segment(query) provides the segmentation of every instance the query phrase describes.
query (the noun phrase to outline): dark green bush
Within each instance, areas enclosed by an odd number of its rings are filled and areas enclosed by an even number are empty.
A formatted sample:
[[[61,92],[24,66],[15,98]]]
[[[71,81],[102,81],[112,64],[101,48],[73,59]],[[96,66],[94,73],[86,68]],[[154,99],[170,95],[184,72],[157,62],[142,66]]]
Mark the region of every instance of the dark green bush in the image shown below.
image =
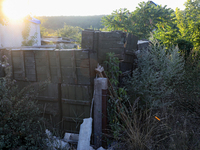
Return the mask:
[[[168,149],[175,150],[179,150],[192,149],[196,150],[200,149],[200,131],[199,127],[200,117],[200,101],[199,97],[200,91],[200,57],[199,53],[190,53],[186,59],[183,58],[178,48],[167,49],[159,46],[159,44],[157,44],[146,51],[144,50],[137,54],[137,69],[133,70],[133,75],[127,80],[128,86],[126,87],[127,91],[124,89],[123,94],[118,93],[118,98],[109,100],[109,108],[112,108],[111,114],[109,114],[110,120],[110,125],[114,135],[113,137],[125,145],[125,149],[134,149],[143,150],[147,149],[158,150],[164,150]],[[160,120],[155,119],[156,115]]]
[[[149,50],[144,50],[140,51],[137,55],[137,69],[133,70],[133,74],[127,82],[128,86],[128,93],[130,94],[132,101],[140,97],[140,102],[139,102],[141,109],[145,109],[153,107],[156,108],[160,108],[164,106],[172,104],[178,95],[175,90],[176,86],[183,82],[184,68],[184,59],[180,55],[178,48],[169,49],[166,55],[166,49],[157,45],[149,48]]]
[[[178,39],[179,40],[175,41],[175,44],[177,44],[180,51],[182,55],[184,55],[186,59],[188,57],[194,46],[193,46],[192,42],[182,39]]]
[[[37,90],[35,90],[34,86],[36,85],[32,84],[26,87],[21,90],[17,87],[15,80],[11,80],[10,76],[11,74],[10,69],[6,60],[6,56],[4,56],[5,61],[1,65],[5,67],[6,76],[0,78],[0,135],[0,149],[44,149],[45,144],[44,137],[45,139],[44,131],[42,123],[45,120],[41,117],[41,113],[38,107],[35,99],[40,89],[47,83],[43,83],[38,87],[41,87]]]

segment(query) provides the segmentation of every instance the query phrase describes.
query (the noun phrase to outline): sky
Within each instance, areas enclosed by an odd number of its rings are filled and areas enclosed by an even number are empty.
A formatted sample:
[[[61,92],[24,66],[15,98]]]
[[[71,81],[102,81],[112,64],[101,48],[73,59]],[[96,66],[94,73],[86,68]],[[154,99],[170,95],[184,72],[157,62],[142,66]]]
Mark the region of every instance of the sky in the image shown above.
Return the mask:
[[[126,8],[130,11],[134,11],[138,4],[139,3],[143,1],[147,2],[149,0],[99,0],[101,1],[93,0],[41,0],[6,0],[7,2],[7,7],[5,7],[5,8],[10,15],[10,16],[14,16],[15,14],[15,17],[21,13],[21,15],[28,13],[31,13],[32,15],[39,16],[75,16],[102,15],[106,15],[110,14],[115,10],[122,8]],[[184,3],[188,0],[170,0],[166,1],[162,0],[154,0],[155,3],[162,6],[167,5],[167,8],[171,8],[175,10],[177,6],[179,9],[183,10],[184,8]],[[8,7],[13,7],[11,8],[6,8]]]
[[[68,16],[74,15],[76,16],[97,15],[101,15],[110,14],[115,10],[122,8],[126,8],[130,11],[134,11],[138,4],[139,3],[143,1],[147,2],[149,0],[99,0],[101,1],[93,0],[69,0],[71,1],[65,0],[28,0],[30,1],[30,5],[34,5],[32,12],[33,14],[41,16],[46,15],[51,16],[61,16],[59,15]],[[176,7],[180,8],[182,11],[184,8],[184,3],[188,0],[154,0],[155,3],[162,6],[167,5],[168,8],[176,9]]]

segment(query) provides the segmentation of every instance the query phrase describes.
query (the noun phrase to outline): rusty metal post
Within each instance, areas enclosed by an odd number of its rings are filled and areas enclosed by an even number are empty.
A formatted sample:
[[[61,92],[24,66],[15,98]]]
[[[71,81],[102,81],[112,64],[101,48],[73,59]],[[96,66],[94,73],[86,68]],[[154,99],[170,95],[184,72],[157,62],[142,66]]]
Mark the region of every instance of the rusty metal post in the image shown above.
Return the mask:
[[[107,89],[102,89],[102,133],[105,135],[107,132]],[[102,144],[103,148],[107,148],[107,143],[105,137],[103,136],[102,140]]]

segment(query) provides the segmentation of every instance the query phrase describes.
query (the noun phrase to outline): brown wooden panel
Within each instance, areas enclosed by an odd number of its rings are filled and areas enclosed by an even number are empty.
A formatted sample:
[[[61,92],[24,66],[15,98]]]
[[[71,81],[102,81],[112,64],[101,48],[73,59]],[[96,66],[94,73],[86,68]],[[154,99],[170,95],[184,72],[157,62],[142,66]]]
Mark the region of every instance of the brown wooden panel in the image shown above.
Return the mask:
[[[34,51],[25,51],[24,53],[25,57],[29,57],[34,58]]]
[[[61,72],[63,77],[66,76],[72,76],[73,72],[73,68],[61,67]]]
[[[62,83],[69,84],[75,84],[75,79],[74,81],[73,76],[64,76],[63,74],[62,79]]]
[[[89,78],[90,77],[90,73],[89,68],[76,68],[77,71],[77,75],[80,76],[84,76]]]
[[[60,59],[70,59],[73,55],[73,51],[75,50],[71,51],[59,51],[60,55]]]
[[[46,62],[45,58],[35,58],[36,64],[36,66],[45,66]]]
[[[45,57],[45,51],[35,51],[35,56],[36,60],[38,58],[44,59]]]
[[[20,57],[21,56],[20,51],[12,51],[12,57]]]
[[[24,73],[14,73],[14,79],[17,80],[25,80]]]
[[[51,81],[51,76],[50,69],[49,56],[49,52],[47,51],[46,50],[45,55],[46,65],[45,63],[46,69],[47,79]]]
[[[65,58],[64,60],[63,58],[61,59],[60,60],[61,67],[72,67],[71,58],[69,59]]]
[[[0,66],[0,77],[2,77],[6,74],[4,74],[4,70],[1,64]],[[4,54],[4,50],[0,50],[0,61],[3,62],[3,58],[2,58]]]
[[[62,90],[61,88],[62,92],[62,98],[67,99],[69,99],[69,95],[68,92],[69,92],[68,88],[68,84],[62,84],[61,86]]]
[[[88,55],[88,51],[82,51],[76,50],[78,51],[73,51],[75,52],[75,56],[77,60],[82,59],[88,59],[89,58]]]
[[[69,99],[74,99],[75,101],[76,97],[76,86],[74,85],[69,85],[68,88],[68,92],[69,90],[68,95]]]
[[[89,101],[77,100],[66,99],[62,98],[62,102],[66,104],[76,105],[80,105],[82,108],[82,104],[84,107],[85,105],[89,105],[89,107],[91,103]]]
[[[83,96],[82,100],[83,99],[84,100],[91,101],[91,90],[90,86],[82,86]]]
[[[86,31],[82,31],[82,41],[81,45],[83,49],[92,49],[93,47],[93,37],[94,33],[93,32],[95,31],[88,31],[84,30]]]
[[[78,84],[81,84],[86,85],[84,84],[90,85],[91,84],[90,79],[89,77],[81,75],[82,76],[78,76]]]
[[[29,74],[34,75],[35,75],[35,68],[33,67],[26,67],[26,75],[31,75]]]
[[[62,104],[63,116],[69,117],[70,115],[70,104],[68,103],[63,102]]]
[[[34,74],[26,74],[26,80],[29,81],[36,81],[36,75]]]
[[[78,67],[85,68],[89,68],[89,59],[84,59],[80,60],[76,60],[77,67],[80,68]]]
[[[82,100],[83,98],[83,93],[82,86],[78,85],[76,87],[76,100]]]
[[[90,116],[90,109],[91,105],[89,106],[83,106],[84,112],[84,118],[89,118]]]
[[[46,66],[37,66],[36,68],[38,76],[39,75],[42,75],[40,74],[45,75],[46,75],[47,78],[47,71]]]

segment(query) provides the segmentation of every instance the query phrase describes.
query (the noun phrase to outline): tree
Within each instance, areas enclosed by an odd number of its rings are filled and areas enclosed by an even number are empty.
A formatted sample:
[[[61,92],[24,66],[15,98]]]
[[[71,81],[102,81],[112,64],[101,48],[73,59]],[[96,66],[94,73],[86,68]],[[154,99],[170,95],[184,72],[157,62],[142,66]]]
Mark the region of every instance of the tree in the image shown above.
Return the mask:
[[[200,0],[187,0],[187,2],[185,4],[186,7],[184,11],[180,11],[179,9],[176,9],[176,13],[177,25],[179,29],[180,35],[180,37],[193,43],[194,47],[195,50],[199,49],[200,45]]]
[[[171,19],[170,22],[163,23],[159,23],[155,26],[157,26],[157,30],[154,31],[154,37],[157,39],[168,48],[170,46],[174,45],[178,45],[178,46],[180,50],[184,55],[188,55],[188,54],[194,46],[194,50],[199,50],[200,44],[200,0],[196,0],[192,1],[193,0],[188,0],[185,4],[186,8],[182,11],[177,8],[175,12],[175,15],[172,21]]]
[[[81,32],[83,29],[77,26],[76,27],[70,26],[65,23],[63,28],[56,30],[57,35],[63,37],[65,37],[73,39],[77,41],[77,43],[81,43]]]
[[[144,3],[146,2],[140,2],[142,3],[138,3],[139,7],[137,7],[135,11],[131,12],[129,10],[125,9],[120,9],[115,11],[110,15],[103,17],[102,21],[105,26],[110,30],[119,30],[131,33],[137,36],[141,39],[142,38],[147,38],[150,36],[150,32],[157,28],[156,24],[159,23],[163,22],[167,22],[173,19],[173,15],[174,11],[171,9],[166,9],[166,6],[162,7],[163,6],[154,6],[156,5],[149,3],[151,2]]]

